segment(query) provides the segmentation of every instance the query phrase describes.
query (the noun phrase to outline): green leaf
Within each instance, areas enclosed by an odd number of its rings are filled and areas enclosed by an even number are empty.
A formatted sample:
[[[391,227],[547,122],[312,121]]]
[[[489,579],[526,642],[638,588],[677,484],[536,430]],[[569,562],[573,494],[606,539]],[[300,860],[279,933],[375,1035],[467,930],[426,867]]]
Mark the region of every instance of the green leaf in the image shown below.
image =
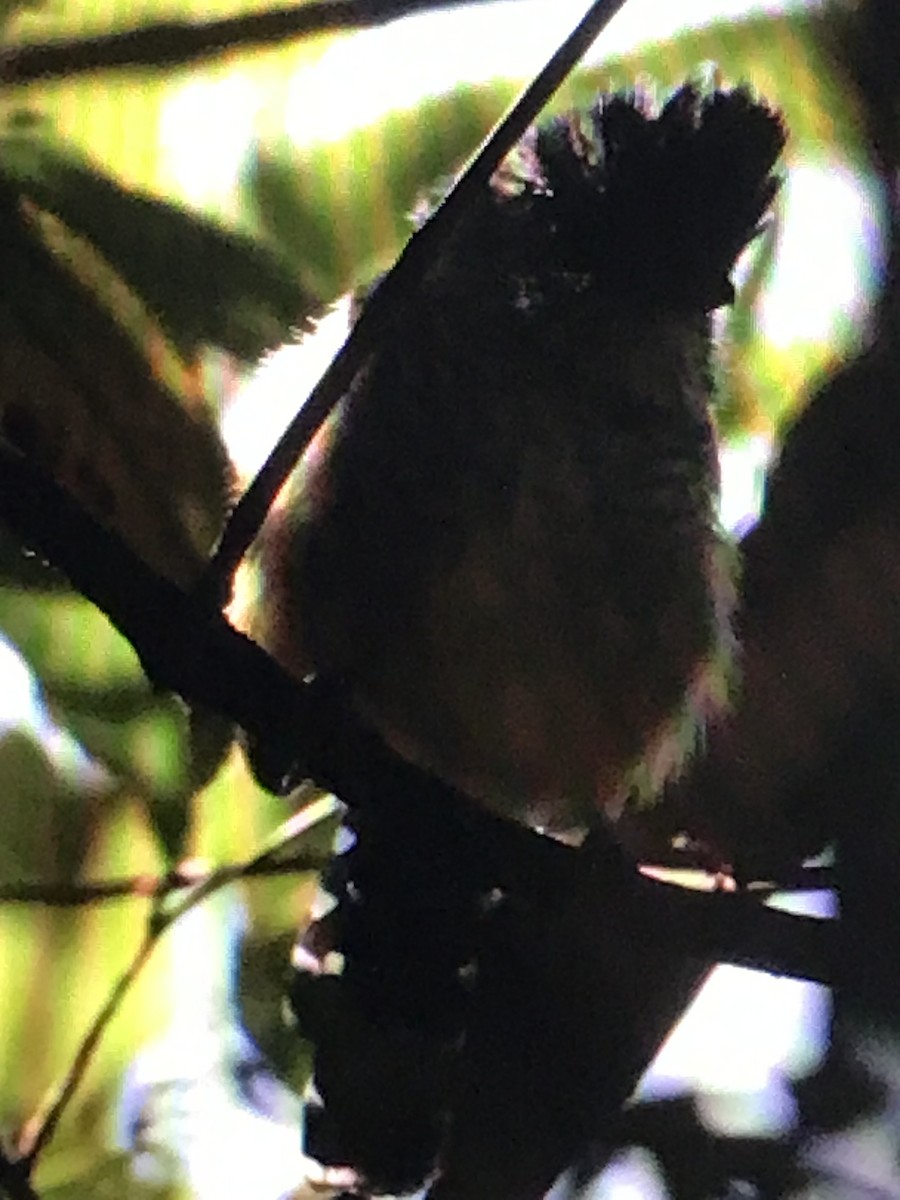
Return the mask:
[[[271,0],[108,0],[88,5],[72,0],[66,2],[46,0],[31,1],[34,12],[23,16],[18,27],[19,40],[38,41],[63,38],[90,37],[175,21],[201,21],[271,11],[274,6]]]
[[[0,230],[4,251],[4,273],[0,285],[0,353],[3,357],[5,386],[0,402],[0,424],[6,437],[50,472],[97,518],[115,528],[154,568],[183,584],[194,580],[219,533],[231,497],[231,469],[211,412],[197,395],[180,398],[155,377],[146,357],[166,350],[160,334],[148,326],[140,348],[98,300],[98,290],[106,289],[106,299],[122,310],[136,298],[82,246],[73,245],[47,217],[26,225],[6,184],[0,190]],[[73,273],[43,241],[56,241],[58,252],[70,256]],[[94,292],[75,273],[89,274],[99,286]]]
[[[128,703],[134,705],[142,697],[149,701],[152,694],[134,649],[114,628],[106,617],[86,599],[71,590],[44,594],[12,588],[5,588],[0,591],[0,629],[18,647],[34,669],[50,697],[58,690],[65,697],[66,689],[99,696],[106,692],[118,695],[126,689]],[[120,709],[111,713],[113,719],[123,714]]]
[[[55,719],[74,736],[96,761],[100,763],[118,780],[146,800],[153,827],[165,850],[170,865],[182,860],[190,815],[190,798],[193,791],[191,775],[191,743],[186,710],[176,698],[160,696],[144,704],[140,714],[126,721],[115,721],[59,699],[49,698],[49,707]]]
[[[201,776],[211,769],[210,750],[192,729],[187,709],[178,698],[156,692],[148,683],[132,647],[91,603],[73,592],[40,593],[7,587],[0,589],[0,630],[19,648],[43,686],[45,702],[57,723],[74,735],[89,754],[119,780],[147,799],[154,824],[172,860],[178,860],[184,852],[184,838],[190,813],[189,802]]]
[[[424,99],[414,110],[393,112],[380,121],[357,130],[338,142],[296,147],[285,139],[256,144],[249,158],[242,179],[242,202],[268,238],[279,246],[311,291],[330,300],[363,283],[390,266],[412,231],[410,214],[422,192],[456,172],[493,124],[516,89],[513,83],[503,82],[481,87],[462,86],[445,95]]]
[[[19,13],[30,10],[34,11],[47,7],[51,0],[0,0],[0,30],[5,33],[8,25]]]
[[[0,779],[3,791],[3,836],[0,842],[0,883],[9,884],[30,881],[70,882],[76,877],[90,842],[98,804],[103,803],[95,788],[92,796],[87,789],[80,789],[56,768],[35,735],[22,728],[12,728],[0,735]]]
[[[184,199],[188,190],[192,206],[239,224],[240,216],[235,214],[228,164],[237,162],[251,139],[256,118],[282,122],[291,81],[298,68],[319,58],[329,38],[295,40],[268,46],[239,46],[211,61],[155,70],[114,70],[35,80],[0,87],[0,121],[26,109],[55,127],[61,144],[80,152],[126,186],[163,199]],[[86,38],[151,26],[159,21],[188,22],[272,9],[271,0],[105,0],[101,3],[48,2],[39,11],[24,13],[12,22],[4,40],[12,57],[5,79],[12,78],[17,47]],[[184,149],[186,127],[194,151]]]
[[[50,711],[72,732],[91,754],[140,794],[150,796],[157,802],[174,803],[181,810],[186,800],[188,745],[187,715],[183,707],[165,697],[146,703],[138,716],[123,722],[111,721],[75,704],[50,696]]]
[[[182,354],[193,356],[205,345],[218,345],[245,360],[253,360],[321,312],[319,300],[300,286],[295,276],[271,249],[186,209],[122,186],[85,158],[49,138],[11,134],[0,139],[0,173],[39,206],[62,220],[69,228],[86,237],[148,305]]]

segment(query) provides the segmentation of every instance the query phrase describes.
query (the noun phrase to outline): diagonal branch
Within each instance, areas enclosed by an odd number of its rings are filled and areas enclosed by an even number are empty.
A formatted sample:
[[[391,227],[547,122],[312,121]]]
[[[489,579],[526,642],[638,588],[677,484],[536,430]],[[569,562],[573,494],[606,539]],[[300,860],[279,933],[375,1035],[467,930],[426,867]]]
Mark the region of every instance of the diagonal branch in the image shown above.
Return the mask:
[[[57,908],[75,908],[122,900],[146,899],[163,900],[174,893],[206,883],[216,888],[239,879],[320,872],[329,864],[331,856],[299,853],[276,861],[255,863],[249,866],[242,863],[227,864],[206,873],[177,869],[159,877],[137,876],[99,881],[94,883],[28,882],[0,885],[0,905],[26,904]]]
[[[17,85],[57,77],[120,69],[163,70],[221,56],[241,47],[250,49],[328,33],[362,29],[385,24],[409,15],[492,0],[317,0],[259,12],[207,21],[172,21],[86,38],[32,43],[6,49],[0,59],[0,85]]]
[[[19,1156],[13,1165],[31,1170],[42,1150],[49,1142],[91,1062],[104,1033],[151,956],[162,932],[148,926],[135,955],[114,985],[80,1045],[70,1066],[45,1116],[35,1118],[26,1123],[19,1137]]]
[[[241,863],[227,864],[208,873],[176,868],[161,876],[140,875],[85,883],[28,881],[0,885],[0,905],[39,905],[52,908],[76,908],[117,901],[149,898],[161,900],[176,892],[195,887],[208,881],[218,886],[238,878],[266,877],[322,872],[332,860],[332,856],[299,852],[276,860],[259,860],[249,865]],[[751,883],[747,889],[746,896],[764,899],[776,892],[786,892],[831,889],[835,887],[834,872],[829,868],[799,869],[796,876],[773,883]],[[641,863],[642,873],[654,873],[666,869],[656,864]],[[784,963],[773,965],[773,973],[781,973]],[[663,879],[656,881],[668,887],[675,886]]]
[[[67,574],[75,587],[100,608],[133,645],[153,683],[228,716],[267,746],[279,774],[301,773],[340,797],[349,807],[364,808],[386,795],[453,814],[468,830],[473,854],[483,855],[499,886],[538,906],[566,891],[583,856],[572,848],[482,810],[462,794],[395,754],[360,720],[334,683],[318,679],[301,685],[224,618],[155,573],[118,536],[89,517],[49,476],[0,443],[0,515],[23,539]],[[624,904],[633,912],[636,935],[711,962],[722,961],[827,982],[833,979],[838,958],[836,922],[799,917],[769,909],[748,893],[698,893],[639,876],[617,848],[603,847],[609,861],[591,875],[596,895],[593,921],[598,924]]]

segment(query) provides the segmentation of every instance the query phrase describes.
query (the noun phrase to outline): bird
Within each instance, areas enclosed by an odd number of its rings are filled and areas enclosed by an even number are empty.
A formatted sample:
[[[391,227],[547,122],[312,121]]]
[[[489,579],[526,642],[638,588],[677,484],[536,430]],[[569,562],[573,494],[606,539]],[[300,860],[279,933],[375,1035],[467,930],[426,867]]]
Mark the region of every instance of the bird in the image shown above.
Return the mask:
[[[654,793],[682,764],[705,721],[727,704],[734,671],[735,554],[717,519],[719,476],[714,415],[714,311],[733,301],[736,259],[759,232],[780,185],[777,164],[787,137],[781,115],[745,87],[704,89],[689,81],[659,103],[647,88],[600,95],[590,107],[558,115],[531,128],[443,241],[416,288],[394,305],[372,354],[297,468],[287,503],[273,514],[258,543],[261,584],[254,633],[271,654],[300,678],[333,677],[393,750],[502,815],[560,835],[581,831],[602,816],[614,821],[632,796]]]

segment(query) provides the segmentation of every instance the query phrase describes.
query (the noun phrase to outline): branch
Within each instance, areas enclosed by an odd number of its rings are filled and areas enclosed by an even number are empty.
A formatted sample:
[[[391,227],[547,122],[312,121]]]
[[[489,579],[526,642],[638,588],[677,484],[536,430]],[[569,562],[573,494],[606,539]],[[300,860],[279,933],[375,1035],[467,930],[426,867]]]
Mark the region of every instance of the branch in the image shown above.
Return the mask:
[[[482,145],[428,222],[412,236],[396,263],[367,302],[349,336],[234,509],[220,543],[196,591],[220,608],[235,570],[257,534],[274,499],[322,422],[345,394],[387,327],[389,314],[399,310],[403,302],[414,295],[426,269],[473,200],[487,186],[492,174],[626,0],[594,0],[588,11]]]
[[[43,1118],[37,1115],[27,1122],[20,1132],[18,1148],[19,1155],[16,1165],[21,1164],[30,1174],[40,1153],[52,1138],[89,1065],[106,1029],[150,957],[165,927],[156,928],[150,924],[132,961],[119,978],[81,1043],[68,1070]]]
[[[13,1165],[28,1175],[44,1147],[49,1143],[89,1066],[107,1028],[150,958],[157,943],[178,919],[225,886],[249,877],[274,874],[291,869],[300,856],[287,853],[297,840],[303,838],[312,826],[334,813],[333,797],[321,797],[296,813],[283,824],[266,847],[244,863],[231,864],[190,880],[190,874],[174,872],[163,880],[156,892],[151,892],[154,902],[144,936],[132,961],[120,976],[88,1030],[44,1115],[36,1114],[24,1125],[18,1140],[18,1157]],[[187,895],[167,908],[164,901],[176,891],[184,891],[187,886]],[[313,859],[305,855],[305,870]],[[140,891],[131,894],[148,895]]]
[[[654,946],[713,965],[719,962],[832,986],[839,982],[840,946],[838,922],[829,918],[807,917],[771,908],[754,891],[701,891],[654,878],[637,871],[609,832],[600,831],[599,848],[575,849],[487,813],[480,819],[479,840],[500,860],[501,885],[516,895],[526,895],[537,907],[554,903],[554,897],[577,895],[582,927],[599,931],[615,913],[615,921],[626,923],[627,937],[633,945]]]
[[[62,76],[68,77],[91,72],[126,69],[163,70],[224,55],[240,47],[253,48],[335,32],[377,27],[409,15],[490,0],[321,0],[211,21],[171,21],[89,38],[51,41],[6,48],[0,61],[0,85],[17,85]]]
[[[90,517],[54,480],[14,450],[0,443],[0,513],[23,541],[63,571],[77,590],[98,606],[133,645],[149,678],[162,689],[176,691],[219,712],[227,713],[251,735],[263,738],[269,730],[276,744],[293,745],[302,740],[312,708],[305,689],[218,614],[213,614],[149,567],[116,534]]]
[[[406,812],[433,812],[456,824],[468,862],[511,898],[510,911],[550,916],[556,911],[575,913],[561,931],[580,930],[576,947],[551,937],[551,968],[543,983],[555,997],[554,973],[560,965],[577,963],[578,987],[604,996],[612,969],[631,979],[634,962],[666,960],[658,985],[641,975],[635,986],[655,989],[661,1014],[641,1036],[625,1022],[636,1049],[619,1048],[616,1096],[630,1084],[710,966],[719,961],[825,982],[838,980],[838,923],[799,917],[770,909],[748,894],[692,892],[640,876],[610,835],[594,839],[593,850],[577,850],[482,810],[466,797],[392,752],[356,715],[338,686],[325,679],[299,684],[218,614],[155,574],[117,536],[83,512],[57,484],[17,454],[0,447],[0,511],[23,538],[71,576],[74,585],[102,609],[134,646],[153,682],[231,717],[266,743],[278,770],[286,774],[296,758],[303,772],[357,811],[390,801],[400,829]],[[106,1028],[160,936],[170,924],[229,876],[202,882],[171,908],[156,908],[143,943],[92,1026],[46,1118],[32,1122],[21,1144],[30,1163],[52,1136]],[[590,1026],[605,1019],[593,1009],[584,1013],[583,1027],[604,1046],[606,1035]],[[496,1034],[496,1007],[488,994],[484,1016],[489,1040]],[[243,869],[276,861],[275,848],[269,848]],[[519,969],[514,952],[510,977],[516,985]],[[678,989],[671,988],[672,970],[680,971]]]
[[[578,861],[591,861],[571,848],[483,810],[464,795],[390,751],[377,734],[360,720],[335,682],[316,678],[302,685],[221,616],[155,573],[116,535],[84,512],[54,481],[16,452],[0,445],[0,513],[22,538],[65,572],[79,591],[102,609],[134,647],[153,683],[231,718],[265,746],[277,776],[300,772],[353,808],[366,808],[389,796],[438,811],[451,811],[470,833],[471,854],[480,856],[499,886],[540,907],[570,889]],[[837,923],[772,911],[749,893],[699,893],[640,876],[618,847],[604,847],[605,863],[593,872],[597,922],[622,905],[641,908],[635,936],[679,948],[691,956],[828,982],[835,978]]]
[[[289,874],[317,873],[325,870],[332,857],[300,853],[277,861],[252,864],[227,864],[208,872],[197,872],[182,866],[161,876],[142,875],[88,883],[52,882],[17,882],[0,886],[0,905],[26,904],[57,908],[75,908],[122,900],[147,899],[162,900],[175,892],[198,886],[202,883],[213,883],[217,886],[239,878],[274,877]],[[830,888],[834,886],[830,870],[824,868],[790,885],[752,884],[747,887],[748,893],[765,896],[778,892]],[[640,863],[641,870],[651,872],[663,869],[656,864]]]
[[[747,892],[700,892],[641,876],[636,899],[639,916],[636,924],[639,929],[652,929],[653,943],[682,949],[687,955],[706,958],[710,963],[721,962],[780,976],[786,976],[834,987],[840,982],[841,947],[838,922],[832,919],[800,916],[769,907]]]
[[[186,868],[180,868],[159,877],[145,875],[90,883],[22,882],[0,886],[0,905],[28,904],[59,908],[73,908],[126,899],[144,899],[163,900],[176,892],[207,884],[214,890],[238,879],[321,872],[331,862],[331,856],[301,853],[276,862],[253,864],[227,864],[208,872],[194,872]]]

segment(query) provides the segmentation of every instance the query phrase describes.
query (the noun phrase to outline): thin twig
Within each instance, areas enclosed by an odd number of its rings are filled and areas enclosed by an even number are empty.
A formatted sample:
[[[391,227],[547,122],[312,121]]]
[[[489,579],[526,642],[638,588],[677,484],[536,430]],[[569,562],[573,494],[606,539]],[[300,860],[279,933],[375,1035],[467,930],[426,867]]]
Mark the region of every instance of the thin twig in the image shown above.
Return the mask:
[[[837,878],[834,866],[807,866],[799,865],[790,870],[784,869],[763,878],[753,878],[740,881],[740,889],[760,900],[778,894],[836,890]],[[641,871],[664,881],[679,882],[679,877],[693,877],[699,890],[713,890],[717,881],[723,878],[706,863],[685,855],[684,861],[676,852],[668,856],[638,857]],[[725,879],[735,883],[733,877],[726,875]],[[691,882],[685,886],[696,886]]]
[[[184,897],[167,910],[160,907],[157,920],[162,921],[164,929],[227,884],[247,878],[277,875],[292,861],[287,852],[292,844],[306,835],[312,826],[332,816],[339,806],[334,797],[327,795],[295,814],[284,823],[269,844],[244,864],[235,864],[223,868],[198,882]],[[330,861],[330,857],[320,861],[320,869]]]
[[[506,156],[615,14],[622,8],[626,0],[594,0],[588,11],[482,145],[429,221],[411,237],[396,263],[365,306],[353,330],[234,509],[218,546],[198,586],[197,595],[218,608],[228,592],[228,582],[259,530],[274,499],[314,434],[347,390],[376,345],[392,313],[412,294],[446,238],[477,195],[485,188],[501,160]]]
[[[82,1041],[66,1074],[44,1118],[37,1115],[25,1124],[19,1136],[19,1160],[31,1170],[42,1150],[51,1140],[66,1109],[78,1087],[108,1026],[148,960],[167,925],[149,926],[134,958],[117,981]]]
[[[289,850],[315,824],[331,815],[335,806],[334,798],[325,796],[307,806],[286,821],[263,849],[246,862],[223,867],[195,881],[181,900],[168,907],[162,901],[177,888],[164,888],[154,904],[144,936],[133,959],[116,982],[81,1042],[71,1063],[44,1115],[36,1114],[22,1127],[18,1142],[18,1156],[12,1165],[21,1167],[27,1177],[44,1147],[49,1143],[90,1064],[104,1033],[145,966],[159,940],[181,917],[227,885],[252,876],[276,874],[290,862]]]
[[[176,870],[159,877],[142,875],[93,883],[67,883],[23,882],[0,886],[0,905],[26,904],[57,908],[76,908],[114,901],[141,899],[164,899],[174,893],[195,887],[200,883],[212,883],[215,889],[236,878],[267,877],[322,871],[331,859],[327,856],[301,853],[276,862],[268,862],[248,867],[241,864],[228,864],[200,876],[185,870]]]
[[[174,893],[208,883],[220,886],[235,878],[268,877],[323,871],[332,857],[299,852],[277,860],[261,859],[250,864],[227,864],[210,872],[198,874],[190,870],[176,869],[163,876],[140,875],[91,883],[43,882],[21,882],[0,886],[0,905],[39,905],[52,908],[75,908],[122,900],[147,899],[164,899]],[[798,869],[798,874],[777,881],[754,882],[744,885],[747,892],[760,899],[778,893],[801,892],[813,890],[833,890],[836,885],[832,868]],[[674,868],[669,864],[640,862],[641,870],[657,877]]]
[[[484,3],[490,0],[319,0],[313,3],[274,8],[268,11],[206,21],[173,21],[92,37],[34,43],[5,48],[0,58],[0,84],[11,85],[100,71],[128,69],[164,70],[223,55],[241,47],[254,48],[323,34],[378,26],[413,14],[459,6],[464,3]]]

